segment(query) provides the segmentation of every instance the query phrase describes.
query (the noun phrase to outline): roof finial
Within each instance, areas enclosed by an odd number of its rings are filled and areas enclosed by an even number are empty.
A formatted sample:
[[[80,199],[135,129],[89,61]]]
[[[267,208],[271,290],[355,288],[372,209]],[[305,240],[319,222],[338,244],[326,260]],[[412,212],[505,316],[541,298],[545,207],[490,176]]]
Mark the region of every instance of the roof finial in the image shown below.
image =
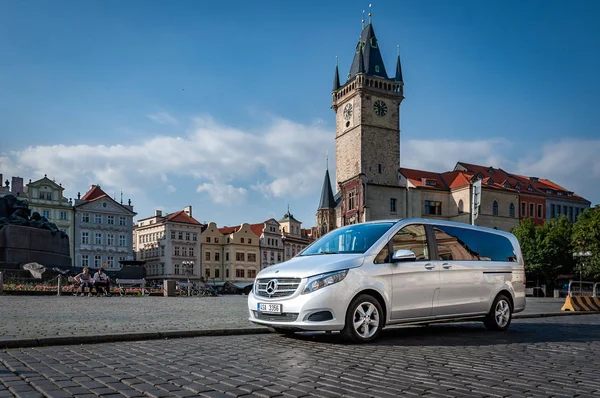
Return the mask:
[[[369,19],[369,24],[373,23],[372,22],[372,14],[371,10],[372,4],[369,4],[369,15],[368,13]]]
[[[326,169],[328,172],[328,151],[326,151]]]
[[[287,213],[290,214],[290,212],[289,203],[287,206]]]
[[[120,204],[123,204],[123,191],[121,187],[121,191],[120,196],[121,196],[120,200]]]
[[[400,47],[398,43],[397,48],[397,55],[399,58],[400,54],[400,48],[398,47]]]
[[[339,66],[339,62],[337,54],[336,56],[336,66],[337,68]]]
[[[364,30],[365,22],[365,10],[362,10],[362,27]]]

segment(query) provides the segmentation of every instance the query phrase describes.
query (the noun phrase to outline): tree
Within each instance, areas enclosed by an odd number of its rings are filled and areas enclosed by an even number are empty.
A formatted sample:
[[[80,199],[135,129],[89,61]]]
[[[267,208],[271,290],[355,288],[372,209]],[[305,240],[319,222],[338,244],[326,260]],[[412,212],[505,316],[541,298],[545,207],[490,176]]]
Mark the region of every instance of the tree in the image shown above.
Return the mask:
[[[589,277],[596,278],[600,277],[600,206],[597,205],[595,208],[585,210],[579,217],[573,228],[572,243],[575,251],[590,251],[593,255],[588,258],[582,257],[579,261],[584,261],[583,273],[584,277]]]
[[[539,280],[541,279],[546,285],[553,286],[558,274],[565,273],[567,274],[572,273],[574,262],[572,255],[572,226],[565,215],[558,220],[554,219],[546,221],[544,225],[540,226],[536,226],[532,219],[528,218],[520,221],[519,223],[512,231],[519,241],[524,259],[526,272],[529,278],[533,277]]]

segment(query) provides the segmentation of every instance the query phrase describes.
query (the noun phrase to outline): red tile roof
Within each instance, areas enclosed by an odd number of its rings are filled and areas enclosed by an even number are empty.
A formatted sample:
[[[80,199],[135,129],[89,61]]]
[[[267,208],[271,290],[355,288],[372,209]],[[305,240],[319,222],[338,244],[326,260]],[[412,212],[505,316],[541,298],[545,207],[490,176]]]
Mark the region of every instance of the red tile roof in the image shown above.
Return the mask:
[[[259,237],[262,235],[265,223],[259,223],[257,224],[250,224],[250,227],[253,233]]]
[[[166,221],[170,221],[174,222],[201,225],[201,223],[197,221],[197,220],[190,216],[184,211],[183,210],[167,215],[166,217]]]
[[[91,201],[102,197],[109,196],[97,185],[92,185],[91,189],[81,198],[82,200]]]
[[[432,189],[440,189],[447,190],[448,188],[441,175],[437,173],[414,169],[400,168],[400,172],[417,187],[426,187]],[[428,185],[427,182],[431,183],[436,185]]]
[[[240,225],[232,227],[228,227],[218,228],[218,230],[219,232],[224,235],[228,235],[237,231],[240,227]]]

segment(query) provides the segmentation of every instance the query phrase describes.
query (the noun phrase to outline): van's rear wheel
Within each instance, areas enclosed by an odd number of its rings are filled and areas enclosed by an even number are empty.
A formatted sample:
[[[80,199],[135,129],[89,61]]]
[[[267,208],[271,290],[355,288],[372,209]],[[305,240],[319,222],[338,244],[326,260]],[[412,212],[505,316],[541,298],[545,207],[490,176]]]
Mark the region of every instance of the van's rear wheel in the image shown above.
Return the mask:
[[[485,327],[489,330],[498,331],[502,331],[506,330],[509,326],[512,320],[512,310],[510,301],[504,294],[500,294],[495,299],[490,311],[486,317],[484,321]]]
[[[380,303],[370,295],[364,294],[355,298],[350,304],[347,311],[345,322],[345,326],[342,332],[342,336],[346,339],[358,343],[366,343],[375,340],[379,335],[384,324],[383,313]]]

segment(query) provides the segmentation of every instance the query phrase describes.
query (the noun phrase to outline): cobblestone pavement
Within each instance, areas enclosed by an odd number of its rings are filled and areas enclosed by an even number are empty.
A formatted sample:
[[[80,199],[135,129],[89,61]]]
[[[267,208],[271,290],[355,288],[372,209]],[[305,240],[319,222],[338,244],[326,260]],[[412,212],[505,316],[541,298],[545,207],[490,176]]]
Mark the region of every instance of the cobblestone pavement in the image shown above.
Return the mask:
[[[120,297],[26,296],[0,296],[0,341],[27,338],[102,335],[110,335],[124,333],[138,333],[163,331],[232,329],[254,327],[248,320],[247,296],[224,296],[217,297]],[[533,299],[528,299],[525,314],[560,312],[564,299]]]
[[[348,345],[340,341],[338,334],[300,335],[285,337],[276,334],[214,337],[73,346],[16,349],[0,351],[0,397],[181,397],[190,396],[213,397],[295,397],[306,396],[391,397],[402,396],[455,397],[459,396],[494,397],[588,397],[600,394],[600,379],[596,376],[600,365],[600,315],[515,320],[506,333],[487,332],[477,323],[397,328],[384,331],[379,341],[369,345]]]
[[[78,336],[142,332],[173,331],[199,329],[245,328],[254,326],[248,321],[247,296],[226,296],[216,297],[97,297],[49,296],[0,296],[0,341],[14,339],[65,336]]]

